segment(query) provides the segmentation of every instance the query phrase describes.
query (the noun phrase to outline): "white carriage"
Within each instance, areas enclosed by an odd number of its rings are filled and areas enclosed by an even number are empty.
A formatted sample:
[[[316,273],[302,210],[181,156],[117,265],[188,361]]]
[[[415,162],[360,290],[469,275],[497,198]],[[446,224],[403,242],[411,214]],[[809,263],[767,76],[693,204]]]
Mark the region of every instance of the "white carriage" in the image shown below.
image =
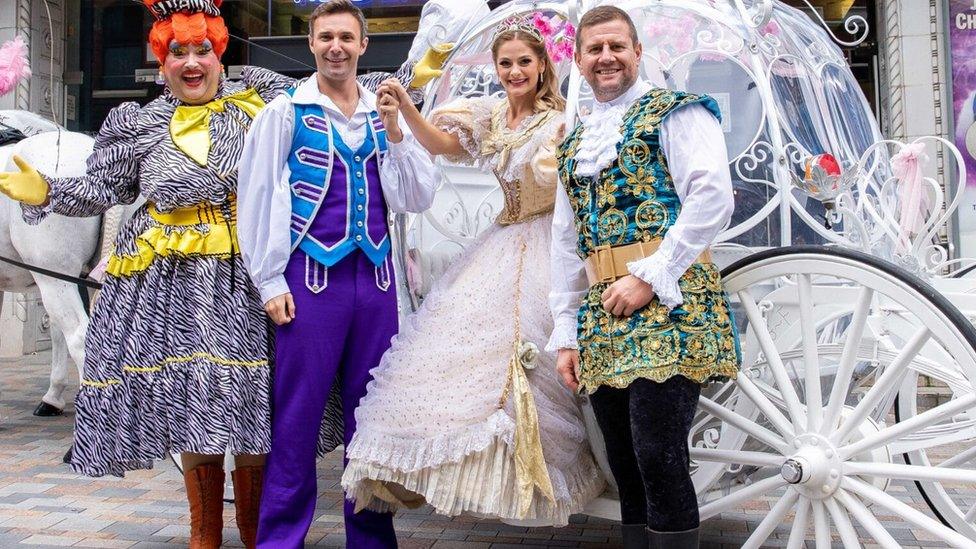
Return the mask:
[[[825,22],[773,0],[625,0],[613,3],[633,16],[644,46],[642,74],[658,85],[713,95],[722,106],[737,212],[713,249],[733,303],[743,349],[743,369],[736,380],[706,388],[690,440],[703,521],[762,499],[771,506],[744,546],[757,548],[790,516],[788,547],[801,547],[808,538],[827,548],[836,537],[847,547],[860,547],[855,522],[882,547],[900,547],[889,531],[893,516],[957,547],[976,547],[976,390],[976,281],[966,276],[972,264],[951,258],[940,236],[961,198],[961,190],[943,193],[966,178],[960,151],[942,138],[926,138],[908,144],[885,140]],[[416,307],[429,285],[500,210],[501,194],[491,174],[441,162],[445,181],[431,212],[401,219],[398,254],[409,306]],[[448,60],[445,76],[428,87],[427,112],[457,97],[501,93],[488,53],[493,27],[510,15],[537,11],[575,23],[591,2],[515,0],[502,6],[465,35]],[[569,103],[568,124],[585,112],[593,97],[571,61],[563,61],[559,71]],[[815,167],[805,179],[808,158],[825,153],[835,156],[843,172],[832,178]],[[895,488],[918,490],[927,505],[914,507],[891,495]],[[864,37],[867,22],[857,16],[845,22],[848,32]],[[616,507],[603,498],[589,512],[612,517]],[[945,158],[944,176],[936,176],[925,158]],[[603,453],[595,423],[589,422],[596,452]]]

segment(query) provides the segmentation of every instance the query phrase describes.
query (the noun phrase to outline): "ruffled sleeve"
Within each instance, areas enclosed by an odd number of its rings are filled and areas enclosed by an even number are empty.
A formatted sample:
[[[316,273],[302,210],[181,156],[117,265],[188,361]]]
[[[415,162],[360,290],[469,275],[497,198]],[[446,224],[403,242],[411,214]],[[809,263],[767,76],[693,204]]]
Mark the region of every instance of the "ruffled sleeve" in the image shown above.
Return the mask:
[[[451,134],[457,136],[464,151],[461,155],[446,155],[447,160],[451,162],[471,165],[481,160],[480,144],[490,131],[491,121],[491,111],[494,101],[486,97],[459,99],[435,110],[431,115],[431,123],[441,130]]]
[[[662,304],[671,309],[684,303],[679,281],[703,250],[710,246],[729,221],[734,210],[734,198],[724,137],[717,115],[717,106],[713,109],[698,103],[692,103],[671,112],[662,123],[661,142],[681,205],[680,212],[674,224],[670,227],[657,251],[645,258],[627,264],[629,272],[651,285]]]
[[[511,178],[519,177],[525,169],[531,171],[536,184],[541,187],[554,190],[558,182],[558,170],[556,156],[556,149],[561,141],[559,137],[559,129],[563,122],[563,117],[558,114],[553,114],[545,124],[535,132],[528,142],[519,147],[514,153],[509,169]]]
[[[266,103],[268,103],[281,93],[296,85],[298,80],[280,74],[270,70],[254,66],[246,66],[242,68],[241,76],[241,80],[246,87],[255,89]]]
[[[37,224],[51,213],[74,217],[88,217],[102,214],[114,205],[132,203],[139,194],[138,177],[141,154],[137,146],[139,112],[141,108],[136,102],[126,102],[111,110],[95,140],[93,151],[87,162],[86,173],[83,177],[69,178],[45,177],[50,187],[50,200],[46,206],[33,206],[23,205],[23,217],[28,224]]]

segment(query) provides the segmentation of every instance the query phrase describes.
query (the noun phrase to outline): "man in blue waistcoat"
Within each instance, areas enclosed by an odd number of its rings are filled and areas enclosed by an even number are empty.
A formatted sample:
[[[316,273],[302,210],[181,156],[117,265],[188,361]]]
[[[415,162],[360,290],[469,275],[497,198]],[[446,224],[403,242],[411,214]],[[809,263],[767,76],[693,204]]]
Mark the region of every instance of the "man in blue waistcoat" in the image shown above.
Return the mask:
[[[707,248],[729,220],[733,207],[733,195],[718,105],[706,96],[655,88],[638,77],[642,50],[632,19],[618,7],[601,6],[588,11],[579,21],[575,61],[594,93],[593,113],[569,133],[556,154],[562,186],[557,192],[553,223],[551,303],[556,327],[547,349],[558,352],[557,367],[569,387],[587,392],[605,441],[609,464],[619,490],[625,549],[698,547],[698,503],[689,472],[688,438],[703,382],[736,377],[739,361],[738,344],[729,304]]]
[[[310,44],[318,72],[270,103],[253,122],[239,169],[239,236],[242,252],[271,319],[277,324],[272,426],[272,450],[268,457],[257,534],[258,547],[301,548],[313,517],[317,495],[315,461],[322,413],[340,416],[321,423],[325,427],[342,424],[341,440],[347,445],[355,429],[354,412],[370,379],[369,370],[376,366],[399,328],[389,225],[389,212],[423,212],[432,202],[437,177],[430,156],[411,138],[393,95],[377,96],[356,83],[357,61],[367,48],[366,25],[362,12],[347,0],[332,0],[317,7],[310,17]],[[396,548],[391,514],[355,510],[348,500],[344,507],[347,545],[358,548]]]

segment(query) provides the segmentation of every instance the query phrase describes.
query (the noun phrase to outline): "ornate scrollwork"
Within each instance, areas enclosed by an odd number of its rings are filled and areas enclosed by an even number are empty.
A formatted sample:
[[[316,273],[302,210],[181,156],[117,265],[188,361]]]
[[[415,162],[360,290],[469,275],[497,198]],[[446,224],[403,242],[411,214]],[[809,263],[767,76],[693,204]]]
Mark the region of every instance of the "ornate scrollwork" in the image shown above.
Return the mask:
[[[862,43],[867,37],[869,31],[869,27],[866,20],[863,16],[855,14],[845,18],[843,26],[846,32],[856,38],[851,41],[845,41],[838,38],[832,31],[827,23],[820,14],[808,0],[802,0],[807,6],[812,15],[817,19],[824,30],[837,44],[847,47],[854,47]]]

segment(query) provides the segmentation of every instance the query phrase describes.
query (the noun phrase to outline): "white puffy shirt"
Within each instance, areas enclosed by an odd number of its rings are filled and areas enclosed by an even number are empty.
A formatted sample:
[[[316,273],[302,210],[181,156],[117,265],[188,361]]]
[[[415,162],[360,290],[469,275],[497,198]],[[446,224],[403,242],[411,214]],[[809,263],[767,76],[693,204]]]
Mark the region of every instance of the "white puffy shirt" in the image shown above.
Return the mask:
[[[720,122],[701,104],[692,104],[674,111],[666,117],[661,126],[661,143],[681,206],[679,215],[657,251],[648,257],[628,264],[628,271],[652,286],[662,304],[671,309],[684,302],[677,282],[702,252],[711,244],[730,220],[734,205],[728,157]],[[551,289],[549,301],[555,324],[547,349],[577,348],[577,313],[588,286],[582,261],[577,254],[578,235],[574,215],[565,187],[558,185],[552,231],[551,258]],[[632,104],[652,88],[649,84],[640,80],[619,98],[603,103],[597,102],[585,121],[577,156],[577,175],[597,175],[617,158],[617,145],[622,138],[620,130],[623,116]]]

